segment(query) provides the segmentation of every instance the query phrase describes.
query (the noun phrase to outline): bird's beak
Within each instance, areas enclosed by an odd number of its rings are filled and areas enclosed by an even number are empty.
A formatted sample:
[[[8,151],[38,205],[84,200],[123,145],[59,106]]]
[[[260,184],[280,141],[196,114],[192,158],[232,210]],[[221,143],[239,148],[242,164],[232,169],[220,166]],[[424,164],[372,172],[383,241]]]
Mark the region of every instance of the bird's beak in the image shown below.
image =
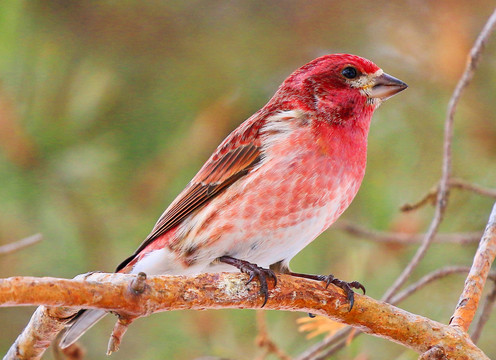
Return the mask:
[[[368,96],[372,98],[378,98],[382,100],[385,100],[402,91],[408,87],[408,85],[396,78],[385,73],[383,73],[374,79],[371,88],[368,89]]]

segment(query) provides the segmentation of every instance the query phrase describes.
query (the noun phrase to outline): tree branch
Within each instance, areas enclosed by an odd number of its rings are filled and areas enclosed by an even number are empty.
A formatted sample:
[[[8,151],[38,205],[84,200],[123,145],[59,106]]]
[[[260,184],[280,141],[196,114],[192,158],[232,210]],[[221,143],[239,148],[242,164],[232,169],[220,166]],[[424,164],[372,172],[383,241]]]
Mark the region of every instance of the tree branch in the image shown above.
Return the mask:
[[[325,339],[307,350],[295,359],[299,360],[322,360],[327,358],[345,346],[345,340],[348,341],[348,339],[354,329],[349,326],[340,330],[334,335]],[[427,285],[437,280],[453,274],[467,273],[470,271],[470,267],[462,266],[448,266],[432,272],[426,275],[397,294],[391,299],[391,304],[396,305]],[[496,282],[496,272],[490,272],[488,278]],[[353,335],[353,339],[363,333],[355,329],[355,333]],[[484,320],[486,321],[490,314],[487,314]],[[487,304],[485,308],[491,306],[491,304]],[[474,336],[472,336],[473,341],[476,342]],[[482,316],[479,322],[482,322]],[[329,347],[331,347],[325,351],[324,350]],[[488,308],[486,312],[490,311]]]
[[[256,309],[262,305],[263,297],[259,295],[259,286],[255,284],[246,284],[247,275],[234,273],[202,274],[195,277],[173,276],[153,276],[147,279],[143,293],[138,294],[130,288],[134,275],[96,273],[88,276],[86,281],[79,279],[69,280],[65,279],[18,277],[0,280],[0,306],[29,305],[64,306],[76,308],[98,308],[115,312],[122,316],[131,318],[146,316],[156,312],[187,309],[249,308]],[[380,302],[363,295],[356,294],[353,311],[348,311],[349,305],[341,290],[331,285],[327,290],[323,283],[279,274],[277,287],[271,291],[265,309],[308,312],[329,317],[335,320],[349,324],[367,333],[399,343],[420,353],[425,352],[436,344],[454,358],[479,359],[489,359],[472,342],[466,333],[457,329],[405,311],[388,304]],[[36,337],[38,341],[34,346],[45,346],[54,339],[54,332],[50,332],[46,338]],[[37,333],[38,329],[27,327],[20,337]],[[16,357],[16,359],[31,359],[37,357]],[[15,342],[21,346],[23,342],[19,340]]]
[[[59,332],[63,330],[65,326],[76,313],[76,310],[62,307],[58,308],[48,308],[44,306],[39,306],[31,317],[30,321],[24,330],[18,337],[5,356],[3,360],[40,359],[43,354],[50,344],[55,338]]]
[[[491,212],[488,223],[485,230],[474,259],[473,264],[465,282],[465,286],[450,322],[451,327],[457,327],[465,331],[467,331],[475,315],[480,299],[482,295],[482,291],[489,273],[492,263],[496,256],[496,202]]]

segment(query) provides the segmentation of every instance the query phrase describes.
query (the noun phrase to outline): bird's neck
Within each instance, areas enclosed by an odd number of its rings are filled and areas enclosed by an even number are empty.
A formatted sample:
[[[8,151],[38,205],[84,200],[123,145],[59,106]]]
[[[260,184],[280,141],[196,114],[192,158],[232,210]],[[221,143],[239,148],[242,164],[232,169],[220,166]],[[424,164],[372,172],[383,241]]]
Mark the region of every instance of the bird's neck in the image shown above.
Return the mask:
[[[367,155],[367,140],[373,108],[369,107],[365,107],[362,111],[349,118],[327,118],[320,116],[316,117],[317,120],[312,124],[315,140],[322,152],[329,156],[329,159],[350,167],[349,171],[354,172],[357,178],[362,178],[364,174]]]

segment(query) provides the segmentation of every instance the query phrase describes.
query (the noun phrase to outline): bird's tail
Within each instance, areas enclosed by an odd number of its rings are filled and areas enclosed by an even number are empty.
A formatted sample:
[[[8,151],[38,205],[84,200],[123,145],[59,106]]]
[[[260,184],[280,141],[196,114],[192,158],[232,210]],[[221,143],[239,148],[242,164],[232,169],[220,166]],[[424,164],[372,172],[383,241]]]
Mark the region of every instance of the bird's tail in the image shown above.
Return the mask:
[[[59,346],[63,349],[69,346],[79,339],[83,334],[101,319],[108,313],[103,310],[95,310],[82,310],[77,316],[74,321],[66,331],[62,338]]]

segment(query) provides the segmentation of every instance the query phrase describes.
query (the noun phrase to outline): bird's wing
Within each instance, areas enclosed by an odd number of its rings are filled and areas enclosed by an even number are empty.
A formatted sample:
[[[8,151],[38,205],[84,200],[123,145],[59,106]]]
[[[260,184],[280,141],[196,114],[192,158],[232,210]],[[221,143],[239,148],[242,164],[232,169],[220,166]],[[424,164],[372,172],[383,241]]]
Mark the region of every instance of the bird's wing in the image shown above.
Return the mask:
[[[121,270],[130,262],[146,247],[156,239],[180,223],[191,214],[202,207],[240,178],[244,176],[259,162],[261,154],[261,145],[259,131],[262,125],[262,121],[247,121],[227,137],[187,186],[161,216],[148,236],[135,252],[134,254],[125,260],[117,267],[116,271]]]

